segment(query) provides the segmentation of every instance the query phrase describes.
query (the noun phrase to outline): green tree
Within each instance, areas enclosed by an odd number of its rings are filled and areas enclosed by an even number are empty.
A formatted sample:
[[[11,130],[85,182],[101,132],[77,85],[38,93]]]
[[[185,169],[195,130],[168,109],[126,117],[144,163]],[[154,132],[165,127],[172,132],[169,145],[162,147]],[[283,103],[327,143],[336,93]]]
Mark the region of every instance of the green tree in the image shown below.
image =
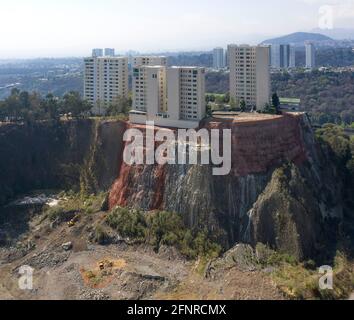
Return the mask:
[[[224,96],[224,101],[222,102],[226,103],[229,103],[230,101],[230,94],[228,91]]]
[[[235,99],[231,97],[230,100],[230,105],[231,111],[237,111],[237,104]]]
[[[246,110],[246,104],[245,100],[241,99],[240,102],[240,108],[242,112],[245,112]]]
[[[347,136],[342,128],[333,124],[326,124],[320,129],[316,130],[316,136],[320,142],[328,145],[334,153],[336,157],[337,162],[341,167],[346,166],[347,162],[351,160],[352,156],[351,147],[351,139]]]
[[[276,92],[272,95],[272,104],[275,109],[275,112],[276,114],[280,114],[280,100]]]
[[[117,116],[115,115],[123,114],[127,115],[129,112],[131,108],[132,102],[130,98],[119,96],[109,105],[107,109],[106,114],[110,116]]]
[[[60,116],[59,111],[59,107],[58,103],[59,99],[54,96],[54,95],[50,93],[41,101],[41,105],[40,106],[44,114],[45,118],[50,119],[59,119]]]
[[[8,116],[8,112],[7,105],[4,101],[0,101],[0,121],[4,121]]]
[[[68,114],[69,114],[70,112],[73,117],[78,117],[82,116],[86,114],[91,110],[92,106],[85,100],[83,100],[78,92],[76,92],[72,91],[64,95],[63,99],[61,100],[60,107],[61,112]]]
[[[11,90],[11,94],[10,95],[5,101],[6,107],[8,114],[7,116],[12,120],[18,121],[19,119],[20,121],[21,111],[21,107],[19,95],[20,95],[20,91],[16,88],[15,88]]]

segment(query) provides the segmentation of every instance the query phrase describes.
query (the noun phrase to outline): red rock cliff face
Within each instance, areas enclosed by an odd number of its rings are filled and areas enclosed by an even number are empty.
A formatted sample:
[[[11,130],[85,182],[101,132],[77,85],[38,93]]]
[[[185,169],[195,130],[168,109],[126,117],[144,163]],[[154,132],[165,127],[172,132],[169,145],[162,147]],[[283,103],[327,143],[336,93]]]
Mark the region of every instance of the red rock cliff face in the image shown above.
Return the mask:
[[[301,132],[299,123],[302,116],[288,114],[284,116],[274,117],[251,121],[246,121],[212,122],[207,123],[205,127],[221,129],[232,129],[232,174],[235,176],[246,176],[246,175],[266,172],[270,168],[278,165],[285,161],[291,161],[299,164],[306,160],[305,147],[301,137]]]
[[[326,245],[325,239],[332,239],[323,230],[328,230],[328,218],[342,219],[343,187],[336,177],[336,169],[317,145],[310,124],[305,115],[286,115],[282,116],[250,115],[237,116],[237,121],[224,119],[204,121],[200,127],[210,129],[232,129],[232,170],[228,176],[215,176],[212,171],[213,165],[151,165],[129,166],[123,162],[120,168],[120,174],[111,189],[109,197],[110,209],[117,205],[150,210],[160,209],[181,214],[187,227],[193,229],[207,229],[212,237],[226,248],[232,247],[237,242],[249,243],[254,245],[261,242],[300,258],[313,256],[317,249]]]
[[[300,165],[306,158],[305,147],[301,135],[300,123],[302,115],[287,115],[278,117],[259,116],[260,118],[233,120],[221,119],[205,122],[200,126],[209,129],[232,129],[232,171],[229,176],[238,177],[264,173],[270,169],[286,161],[290,161]],[[109,198],[110,209],[117,205],[124,206],[137,204],[147,210],[164,209],[164,196],[168,167],[174,167],[168,165],[164,166],[152,165],[130,166],[122,162],[119,176],[112,187]],[[130,128],[134,128],[145,129],[141,126],[130,125]]]
[[[156,165],[135,165],[131,166],[122,161],[120,168],[120,173],[118,178],[112,186],[109,197],[109,207],[112,208],[117,205],[124,206],[130,205],[133,203],[145,203],[141,206],[145,208],[154,209],[158,209],[162,208],[162,204],[164,191],[165,175],[165,170],[164,166]],[[133,125],[129,124],[126,129],[139,129],[144,135],[144,142],[146,136],[145,127],[138,125]],[[157,146],[157,143],[154,147],[154,150]],[[146,147],[143,152],[146,153]]]

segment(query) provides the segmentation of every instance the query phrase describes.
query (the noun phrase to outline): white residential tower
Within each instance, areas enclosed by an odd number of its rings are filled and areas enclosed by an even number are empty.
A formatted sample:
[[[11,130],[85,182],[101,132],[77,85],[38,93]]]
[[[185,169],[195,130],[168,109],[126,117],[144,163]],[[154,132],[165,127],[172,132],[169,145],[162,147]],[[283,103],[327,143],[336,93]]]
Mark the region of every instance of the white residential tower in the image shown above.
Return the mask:
[[[240,105],[243,100],[248,107],[254,108],[255,106],[258,110],[262,110],[270,101],[270,46],[228,45],[228,51],[230,71],[230,97],[235,100],[236,104]]]
[[[115,102],[120,97],[128,98],[128,58],[124,57],[114,57],[95,56],[84,59],[84,98],[90,102],[93,106],[93,112],[97,114],[104,114],[106,109],[110,104]]]
[[[316,67],[316,59],[315,54],[316,56],[316,51],[315,47],[313,43],[305,43],[306,59],[306,68],[312,69]]]
[[[205,98],[205,72],[204,68],[194,67],[173,67],[167,68],[164,66],[140,66],[133,69],[133,109],[130,113],[130,121],[133,123],[144,124],[148,121],[154,121],[157,126],[180,128],[197,128],[200,122],[205,116],[206,109]]]

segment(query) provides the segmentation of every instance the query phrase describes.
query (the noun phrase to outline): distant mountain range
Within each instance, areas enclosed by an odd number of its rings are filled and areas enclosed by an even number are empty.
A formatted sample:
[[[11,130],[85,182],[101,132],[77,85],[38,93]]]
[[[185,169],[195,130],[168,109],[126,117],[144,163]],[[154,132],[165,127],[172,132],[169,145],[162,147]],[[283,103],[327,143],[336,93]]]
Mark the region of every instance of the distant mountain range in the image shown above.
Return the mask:
[[[331,42],[335,41],[331,38],[322,34],[316,33],[296,32],[298,33],[294,33],[284,36],[267,40],[262,42],[262,44],[270,44],[274,45],[281,44],[292,44],[298,46],[303,46],[305,41],[320,42]]]
[[[335,40],[347,40],[349,39],[354,40],[354,29],[346,28],[337,28],[325,30],[316,28],[318,29],[314,29],[310,31],[314,33],[319,33],[327,36]]]

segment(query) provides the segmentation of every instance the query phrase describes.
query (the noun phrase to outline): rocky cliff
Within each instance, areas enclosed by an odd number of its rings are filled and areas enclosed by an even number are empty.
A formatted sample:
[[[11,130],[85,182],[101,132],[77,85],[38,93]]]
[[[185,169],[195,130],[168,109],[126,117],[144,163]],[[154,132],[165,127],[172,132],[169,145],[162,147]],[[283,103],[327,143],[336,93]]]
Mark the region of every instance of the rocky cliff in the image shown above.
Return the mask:
[[[108,189],[117,176],[122,152],[122,136],[125,129],[125,123],[117,121],[72,120],[63,122],[38,122],[30,125],[12,124],[0,124],[0,204],[4,203],[13,197],[21,193],[25,193],[35,189],[70,189],[79,190],[80,186],[89,192],[96,192]]]
[[[335,244],[337,227],[343,213],[343,188],[341,180],[337,178],[336,168],[315,141],[311,127],[305,115],[285,115],[281,116],[254,116],[247,118],[206,120],[200,126],[208,129],[229,128],[232,132],[232,170],[228,176],[214,176],[210,165],[153,165],[129,166],[122,161],[124,144],[123,135],[126,129],[135,126],[119,121],[103,121],[87,120],[69,121],[57,123],[41,122],[31,125],[20,125],[8,124],[0,126],[0,205],[17,195],[36,189],[52,188],[81,190],[90,193],[109,190],[109,203],[110,209],[117,205],[141,208],[147,210],[159,209],[182,214],[186,225],[192,229],[207,229],[210,235],[227,249],[240,241],[254,245],[261,242],[301,258],[314,257],[329,243]]]
[[[227,248],[238,242],[256,243],[263,242],[275,248],[302,258],[315,256],[326,243],[325,229],[342,216],[342,186],[340,181],[336,181],[336,168],[326,161],[326,157],[316,144],[311,127],[305,115],[286,115],[277,117],[267,117],[241,121],[222,119],[204,122],[201,127],[209,128],[228,128],[232,130],[232,172],[227,176],[213,176],[211,166],[170,165],[160,166],[156,165],[130,166],[122,164],[119,176],[111,190],[109,200],[111,209],[116,205],[138,207],[147,210],[161,209],[181,213],[184,217],[185,223],[191,228],[207,228],[214,237]]]

